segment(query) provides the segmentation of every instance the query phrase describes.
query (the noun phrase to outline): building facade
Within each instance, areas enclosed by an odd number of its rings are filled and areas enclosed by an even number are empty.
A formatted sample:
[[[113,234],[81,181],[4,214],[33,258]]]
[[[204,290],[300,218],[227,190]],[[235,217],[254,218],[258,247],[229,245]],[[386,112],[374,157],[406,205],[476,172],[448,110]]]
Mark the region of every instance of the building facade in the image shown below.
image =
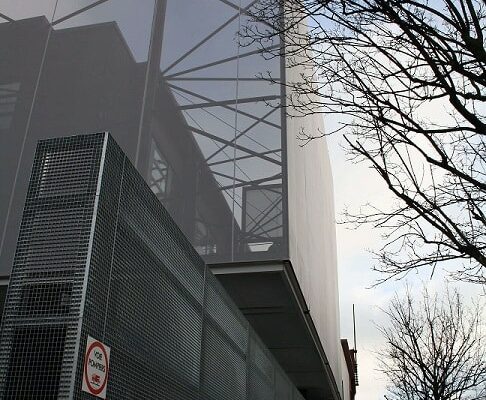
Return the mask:
[[[254,21],[249,14],[257,0],[104,0],[30,0],[19,2],[0,0],[0,178],[3,189],[0,194],[0,274],[7,280],[12,266],[36,143],[41,139],[92,132],[109,131],[182,231],[218,278],[265,344],[307,399],[345,398],[348,390],[344,389],[339,328],[332,180],[325,141],[302,149],[296,137],[300,129],[323,129],[320,118],[288,119],[284,110],[286,91],[282,83],[298,75],[299,71],[287,68],[285,57],[268,57],[267,51],[281,47],[278,41],[262,45],[245,40],[238,34],[249,23],[268,30],[264,21]]]
[[[36,151],[10,284],[0,340],[0,399],[90,399],[94,393],[110,399],[215,399],[264,399],[305,400],[298,391],[181,231],[109,134],[101,133],[40,141]],[[85,350],[91,336],[110,349],[102,369],[89,374],[86,366],[89,355]]]

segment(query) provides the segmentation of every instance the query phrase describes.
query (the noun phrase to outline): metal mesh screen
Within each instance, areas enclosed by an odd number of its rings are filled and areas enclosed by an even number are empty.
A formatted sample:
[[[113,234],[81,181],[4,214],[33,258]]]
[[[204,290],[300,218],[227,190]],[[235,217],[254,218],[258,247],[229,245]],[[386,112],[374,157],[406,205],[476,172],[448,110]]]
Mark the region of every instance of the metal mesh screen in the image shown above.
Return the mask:
[[[84,277],[104,135],[90,135],[41,142],[37,148],[8,292],[2,327],[0,353],[0,394],[2,399],[46,399],[69,398],[78,333]]]
[[[82,389],[84,352],[88,335],[111,347],[110,370],[107,387],[107,399],[169,399],[174,400],[301,399],[300,395],[191,245],[117,145],[106,133],[41,142],[36,158],[7,303],[0,347],[1,398],[44,399],[52,398],[91,399]],[[45,149],[55,149],[47,158]]]

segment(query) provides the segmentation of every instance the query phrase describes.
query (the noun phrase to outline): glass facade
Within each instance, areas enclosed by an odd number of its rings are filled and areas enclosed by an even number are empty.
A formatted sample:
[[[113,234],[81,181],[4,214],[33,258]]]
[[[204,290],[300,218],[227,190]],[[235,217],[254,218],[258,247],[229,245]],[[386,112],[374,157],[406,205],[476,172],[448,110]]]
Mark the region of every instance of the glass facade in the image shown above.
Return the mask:
[[[273,79],[281,79],[282,59],[270,56],[257,44],[251,44],[238,34],[249,22],[269,29],[263,22],[254,22],[248,15],[256,1],[241,0],[29,0],[0,0],[0,202],[0,275],[10,272],[36,143],[39,139],[109,130],[194,246],[210,262],[221,262],[285,258],[287,251],[284,223],[286,219],[283,140],[285,132],[281,107],[282,87],[264,78],[270,73]],[[268,43],[269,48],[277,48],[279,43]]]

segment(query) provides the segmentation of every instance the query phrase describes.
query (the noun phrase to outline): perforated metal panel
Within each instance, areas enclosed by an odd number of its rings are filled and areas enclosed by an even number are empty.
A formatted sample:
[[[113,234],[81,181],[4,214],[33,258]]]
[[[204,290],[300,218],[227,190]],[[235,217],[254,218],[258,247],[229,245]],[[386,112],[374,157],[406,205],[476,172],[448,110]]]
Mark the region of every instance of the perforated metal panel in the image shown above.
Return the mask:
[[[300,399],[297,391],[186,238],[108,133],[42,141],[37,152],[8,297],[0,347],[0,397],[8,399],[93,399],[90,395],[81,391],[83,375],[83,358],[88,335],[101,341],[111,348],[110,370],[107,387],[107,399],[246,400]]]

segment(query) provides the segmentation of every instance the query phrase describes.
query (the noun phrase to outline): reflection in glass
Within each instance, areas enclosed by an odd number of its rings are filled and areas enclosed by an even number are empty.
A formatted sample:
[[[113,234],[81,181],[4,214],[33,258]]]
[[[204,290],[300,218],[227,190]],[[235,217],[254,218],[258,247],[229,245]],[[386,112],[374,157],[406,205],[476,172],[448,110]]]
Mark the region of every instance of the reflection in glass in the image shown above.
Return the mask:
[[[154,141],[152,141],[152,147],[149,177],[149,185],[153,193],[163,202],[167,199],[170,194],[170,188],[173,177],[173,171],[166,159],[161,153]]]
[[[130,50],[134,59],[138,62],[147,60],[148,56],[150,41],[151,27],[155,0],[144,0],[143,3],[130,0],[107,0],[103,1],[95,0],[60,0],[56,8],[54,19],[52,25],[57,29],[62,29],[93,25],[99,25],[105,23],[110,23],[116,25],[116,28],[123,37],[125,44]]]
[[[20,87],[20,82],[14,82],[12,83],[6,83],[0,84],[0,130],[5,130],[9,129],[14,115],[15,110],[15,106],[18,99],[18,95]]]
[[[281,88],[265,79],[269,74],[277,81],[280,77],[281,58],[267,57],[267,51],[277,49],[280,43],[269,43],[270,49],[263,49],[256,43],[245,43],[239,33],[247,23],[258,24],[247,15],[256,1],[236,2],[223,2],[216,0],[169,0],[167,4],[161,62],[163,82],[172,95],[174,105],[179,111],[182,132],[186,136],[192,135],[198,148],[197,163],[203,165],[196,183],[196,204],[197,210],[195,246],[211,262],[283,257],[287,251],[283,248],[282,172],[282,134],[280,102]],[[213,255],[203,243],[208,236],[216,249]],[[207,221],[211,221],[211,235],[207,234]]]
[[[0,0],[0,23],[6,21],[10,22],[30,18],[42,16],[51,21],[53,16],[57,1],[57,0]]]
[[[8,19],[0,18],[0,160],[0,182],[3,188],[0,195],[0,274],[8,273],[11,268],[36,142],[44,138],[91,132],[110,131],[125,151],[135,160],[145,86],[148,52],[155,1],[148,0],[137,5],[137,13],[128,1],[97,1],[95,7],[83,8],[87,1],[62,0],[50,2],[38,0],[25,2],[0,0],[0,13],[7,15]]]
[[[217,250],[217,245],[207,221],[203,220],[199,211],[197,209],[196,214],[196,218],[195,231],[194,242],[195,248],[201,256],[202,255],[207,256],[207,255],[216,254]]]
[[[248,244],[251,250],[255,252],[262,251],[268,251],[277,252],[281,244],[280,238],[283,236],[283,231],[282,186],[278,185],[262,185],[257,188],[245,187],[243,193],[243,205],[244,209],[243,218],[243,232],[244,242]]]
[[[0,272],[10,270],[36,141],[43,138],[90,132],[109,131],[134,163],[185,234],[208,262],[280,258],[285,256],[283,196],[285,192],[282,171],[282,134],[281,87],[264,79],[270,73],[275,80],[280,80],[281,58],[267,58],[266,50],[279,48],[279,43],[269,43],[267,49],[243,41],[238,32],[250,21],[247,14],[256,1],[185,0],[132,2],[134,0],[61,0],[57,2],[45,0],[27,1],[0,0],[0,28],[0,173],[0,181],[5,189],[0,195],[0,233],[5,232],[2,239]]]

